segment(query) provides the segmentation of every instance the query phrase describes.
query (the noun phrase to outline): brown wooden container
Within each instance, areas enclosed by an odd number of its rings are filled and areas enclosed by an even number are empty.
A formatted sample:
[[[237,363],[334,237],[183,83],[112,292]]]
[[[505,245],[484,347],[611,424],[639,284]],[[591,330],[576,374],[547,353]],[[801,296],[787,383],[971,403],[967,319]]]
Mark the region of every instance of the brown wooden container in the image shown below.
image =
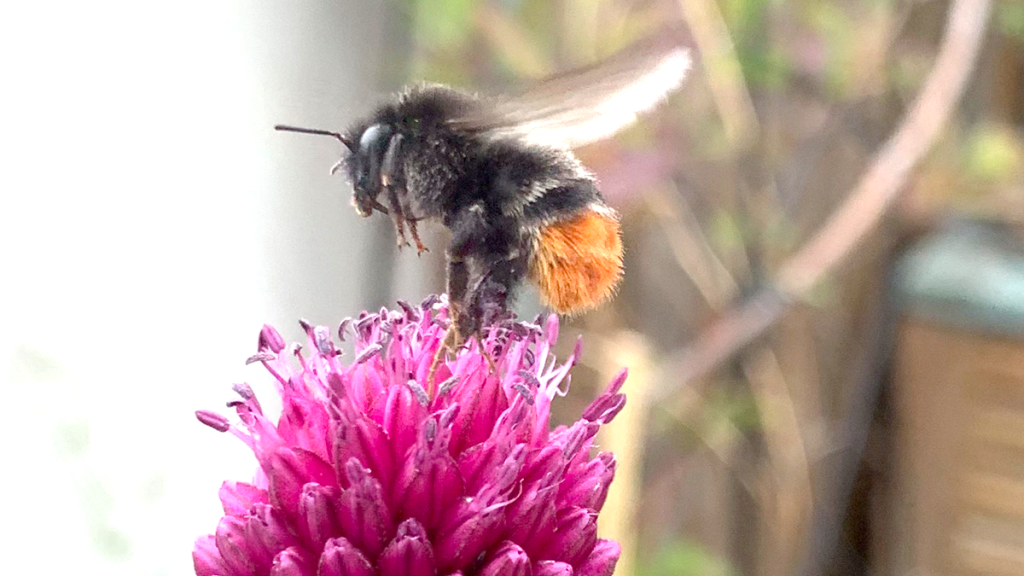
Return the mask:
[[[952,575],[1024,576],[1024,248],[1012,234],[979,225],[958,228],[926,241],[909,254],[901,265],[900,292],[902,308],[893,382],[895,420],[893,481],[880,501],[875,563],[880,574],[933,576]]]

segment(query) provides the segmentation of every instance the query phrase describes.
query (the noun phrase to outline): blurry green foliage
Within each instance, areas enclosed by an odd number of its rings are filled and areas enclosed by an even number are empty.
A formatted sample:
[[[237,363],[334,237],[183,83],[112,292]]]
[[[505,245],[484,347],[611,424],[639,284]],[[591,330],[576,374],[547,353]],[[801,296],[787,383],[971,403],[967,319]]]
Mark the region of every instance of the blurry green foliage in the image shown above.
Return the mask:
[[[106,480],[98,478],[93,472],[84,469],[77,472],[75,484],[83,507],[89,522],[89,533],[97,551],[110,559],[123,560],[131,556],[133,548],[133,539],[129,534],[115,527],[113,517],[119,502]]]
[[[748,39],[759,37],[764,29],[770,6],[780,4],[780,0],[725,0],[721,5],[721,9],[734,38],[740,43]]]
[[[889,80],[898,92],[909,96],[916,92],[930,70],[931,60],[930,55],[912,52],[898,57],[889,65]]]
[[[734,40],[738,59],[745,78],[750,85],[762,88],[775,89],[783,87],[788,79],[792,68],[786,54],[777,47],[766,42],[765,31],[771,16],[771,7],[781,4],[779,0],[726,0],[722,5],[723,16]]]
[[[167,476],[161,473],[152,473],[140,484],[140,496],[143,501],[152,502],[158,502],[165,496],[168,490],[168,480]]]
[[[801,303],[805,305],[822,311],[834,306],[839,302],[843,294],[842,287],[838,281],[830,276],[817,283],[811,288],[801,295]]]
[[[679,203],[694,220],[673,222],[706,243],[721,271],[747,295],[817,229],[853,186],[873,154],[897,126],[934,66],[947,1],[909,0],[714,0],[703,29],[688,31],[696,62],[692,77],[651,122],[646,121],[612,140],[583,150],[584,162],[606,183],[615,182],[621,192],[612,201],[622,213],[624,233],[636,240],[628,253],[627,284],[637,268],[674,269],[657,233],[637,233],[661,215],[642,199],[645,193],[661,186],[679,194]],[[691,27],[678,0],[491,0],[487,2],[407,0],[414,5],[417,77],[489,91],[600,58],[666,26]],[[908,198],[936,214],[981,209],[987,196],[1017,194],[1024,171],[1024,148],[1019,125],[1004,114],[1012,108],[1020,121],[1019,79],[1002,73],[979,74],[966,108],[977,113],[955,116],[942,141],[907,183]],[[677,411],[654,411],[646,424],[652,439],[643,463],[645,488],[669,485],[680,466],[699,466],[711,446],[713,466],[755,450],[733,450],[740,445],[755,446],[758,431],[785,424],[757,394],[737,372],[727,370],[693,402]],[[782,331],[772,339],[787,381],[817,393],[790,398],[810,430],[824,430],[831,423],[821,400],[836,397],[850,356],[842,348],[857,336],[853,319],[869,299],[857,292],[861,274],[879,274],[878,269],[851,257],[852,262],[802,295],[802,304],[814,308],[800,339]],[[692,541],[678,539],[680,527],[700,523],[726,527],[735,520],[700,511],[685,510],[660,526],[649,518],[638,518],[641,536],[634,554],[643,575],[722,576],[756,572],[742,559],[732,559],[740,571]],[[589,329],[623,323],[663,349],[681,346],[722,314],[721,302],[734,303],[735,293],[714,302],[682,283],[680,300],[697,304],[668,319],[665,302],[626,288]],[[997,0],[993,26],[1024,46],[1024,0]],[[749,107],[757,118],[740,137],[727,131],[728,115],[745,112]],[[991,50],[978,66],[1010,70],[1020,56]],[[698,483],[671,493],[674,498],[717,498]],[[809,470],[787,469],[786,479],[813,477]],[[638,491],[644,499],[664,497],[657,489]],[[771,500],[751,515],[778,511]],[[791,556],[790,551],[766,549],[756,554]],[[988,214],[1002,214],[997,204],[989,204]],[[804,465],[783,455],[779,462]],[[882,234],[867,243],[877,247]]]
[[[710,242],[719,252],[730,253],[742,249],[745,243],[746,236],[744,231],[745,227],[735,212],[723,209],[715,211],[711,218],[708,234]]]
[[[809,22],[820,38],[825,52],[824,72],[824,83],[829,95],[840,99],[850,91],[851,72],[855,66],[853,46],[856,40],[857,29],[841,5],[830,3],[814,3],[809,11]]]
[[[14,351],[12,364],[11,381],[39,384],[60,381],[66,377],[66,372],[63,366],[52,356],[34,349],[26,347],[20,347]]]
[[[552,4],[550,0],[523,0],[520,4],[519,9],[511,14],[517,18],[519,25],[525,30],[530,30],[530,39],[536,43],[540,49],[546,52],[553,51],[552,39],[557,38],[559,33],[559,28],[562,24],[559,19],[552,17]]]
[[[90,432],[91,431],[89,421],[83,418],[78,418],[73,420],[58,422],[56,429],[56,441],[57,449],[63,456],[68,457],[80,455],[84,453],[88,449],[91,437]]]
[[[981,124],[975,128],[968,138],[965,148],[965,167],[969,175],[984,182],[1000,182],[1009,180],[1019,173],[1022,167],[1022,156],[1021,143],[1014,133],[1002,126],[990,124]]]
[[[91,530],[91,538],[95,545],[97,550],[105,556],[112,559],[119,560],[126,559],[131,556],[133,546],[131,540],[122,532],[106,524],[95,525]]]
[[[715,556],[699,545],[690,541],[680,540],[663,548],[651,558],[643,562],[637,572],[638,576],[738,576],[739,573],[724,560]]]
[[[1024,3],[1020,0],[1004,0],[996,5],[995,14],[995,23],[998,30],[1005,35],[1014,38],[1020,42],[1024,43]]]
[[[717,423],[728,423],[736,429],[743,432],[755,431],[760,427],[761,419],[756,401],[749,388],[739,387],[728,389],[723,387],[718,389],[707,397],[706,415],[705,422],[709,427],[713,427]]]
[[[771,46],[767,47],[748,48],[740,51],[739,55],[746,79],[752,86],[776,90],[784,88],[789,81],[792,70],[792,66],[786,53],[781,51],[778,47]]]
[[[478,3],[473,0],[446,0],[442,2],[415,2],[417,7],[415,19],[415,25],[420,41],[434,49],[453,50],[463,46],[473,29],[471,24],[474,13]]]

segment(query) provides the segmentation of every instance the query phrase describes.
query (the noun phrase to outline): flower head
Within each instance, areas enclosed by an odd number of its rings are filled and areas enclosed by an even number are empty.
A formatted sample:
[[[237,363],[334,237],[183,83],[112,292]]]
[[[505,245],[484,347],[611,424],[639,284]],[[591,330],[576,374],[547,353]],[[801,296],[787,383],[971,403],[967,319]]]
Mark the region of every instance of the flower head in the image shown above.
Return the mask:
[[[338,338],[354,333],[354,360],[345,364],[328,328],[303,324],[309,338],[309,348],[286,344],[276,329],[264,326],[253,362],[261,362],[274,377],[282,399],[282,413],[276,424],[266,417],[251,389],[243,384],[234,387],[241,399],[229,403],[241,422],[234,424],[217,413],[197,411],[198,420],[220,431],[232,432],[252,449],[260,465],[253,483],[225,482],[219,491],[225,514],[213,534],[198,539],[193,554],[197,576],[317,575],[321,576],[554,575],[598,576],[611,574],[619,555],[619,545],[596,537],[596,519],[615,471],[613,454],[589,455],[595,432],[623,407],[624,370],[572,426],[549,429],[549,407],[580,353],[579,343],[568,361],[559,365],[550,353],[559,329],[554,315],[541,324],[508,322],[492,329],[482,344],[474,341],[438,367],[432,380],[428,373],[448,323],[445,301],[432,297],[417,308],[403,303],[400,310],[367,314],[341,323]]]

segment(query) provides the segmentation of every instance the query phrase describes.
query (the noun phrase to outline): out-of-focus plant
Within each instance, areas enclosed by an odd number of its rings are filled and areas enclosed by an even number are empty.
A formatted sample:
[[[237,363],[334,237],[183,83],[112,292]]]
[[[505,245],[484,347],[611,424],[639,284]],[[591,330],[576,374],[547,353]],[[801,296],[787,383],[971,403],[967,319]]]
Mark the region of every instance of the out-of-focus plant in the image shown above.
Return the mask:
[[[738,572],[722,559],[710,554],[700,545],[684,540],[670,544],[641,564],[638,574],[642,576],[661,576],[670,574],[674,576],[738,576]]]
[[[407,0],[414,25],[413,75],[493,93],[547,74],[594,60],[667,27],[681,31],[695,50],[696,70],[686,86],[663,107],[618,137],[577,151],[584,163],[598,175],[603,193],[624,216],[627,276],[613,304],[580,318],[571,325],[612,343],[624,329],[637,336],[639,354],[660,367],[693,339],[742,331],[745,317],[732,315],[740,302],[784,309],[770,294],[774,276],[843,203],[912,108],[937,61],[950,1],[884,0],[853,3],[839,0],[510,0],[441,3]],[[607,443],[646,436],[639,462],[638,486],[618,485],[607,507],[624,506],[615,516],[632,519],[630,526],[615,527],[636,540],[625,549],[618,573],[651,573],[706,557],[724,557],[741,574],[792,575],[809,545],[816,502],[835,492],[827,461],[846,447],[851,400],[858,393],[857,368],[867,320],[875,306],[886,252],[902,237],[901,221],[929,222],[949,213],[1024,221],[1024,97],[1024,7],[1018,0],[997,0],[986,51],[968,88],[968,102],[952,115],[932,151],[901,184],[902,197],[880,231],[859,242],[847,260],[798,296],[804,305],[759,330],[767,334],[697,387],[680,387],[651,406],[642,397],[681,373],[658,373],[649,390],[633,396],[633,409],[646,412],[616,424],[644,427],[641,431],[610,428]],[[660,543],[680,541],[680,534],[695,547],[651,560]]]

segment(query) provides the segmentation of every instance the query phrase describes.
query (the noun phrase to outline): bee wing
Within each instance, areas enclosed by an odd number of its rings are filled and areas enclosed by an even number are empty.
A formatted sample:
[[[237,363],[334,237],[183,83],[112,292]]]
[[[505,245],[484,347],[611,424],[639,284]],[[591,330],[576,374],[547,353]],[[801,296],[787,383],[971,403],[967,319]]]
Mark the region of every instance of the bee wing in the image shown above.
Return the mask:
[[[652,108],[681,84],[691,64],[690,51],[677,45],[656,45],[646,44],[627,49],[602,62],[548,78],[520,95],[486,100],[462,117],[451,120],[453,127],[464,130],[479,132],[491,137],[517,139],[530,143],[574,148],[606,138],[634,122],[639,114]]]

